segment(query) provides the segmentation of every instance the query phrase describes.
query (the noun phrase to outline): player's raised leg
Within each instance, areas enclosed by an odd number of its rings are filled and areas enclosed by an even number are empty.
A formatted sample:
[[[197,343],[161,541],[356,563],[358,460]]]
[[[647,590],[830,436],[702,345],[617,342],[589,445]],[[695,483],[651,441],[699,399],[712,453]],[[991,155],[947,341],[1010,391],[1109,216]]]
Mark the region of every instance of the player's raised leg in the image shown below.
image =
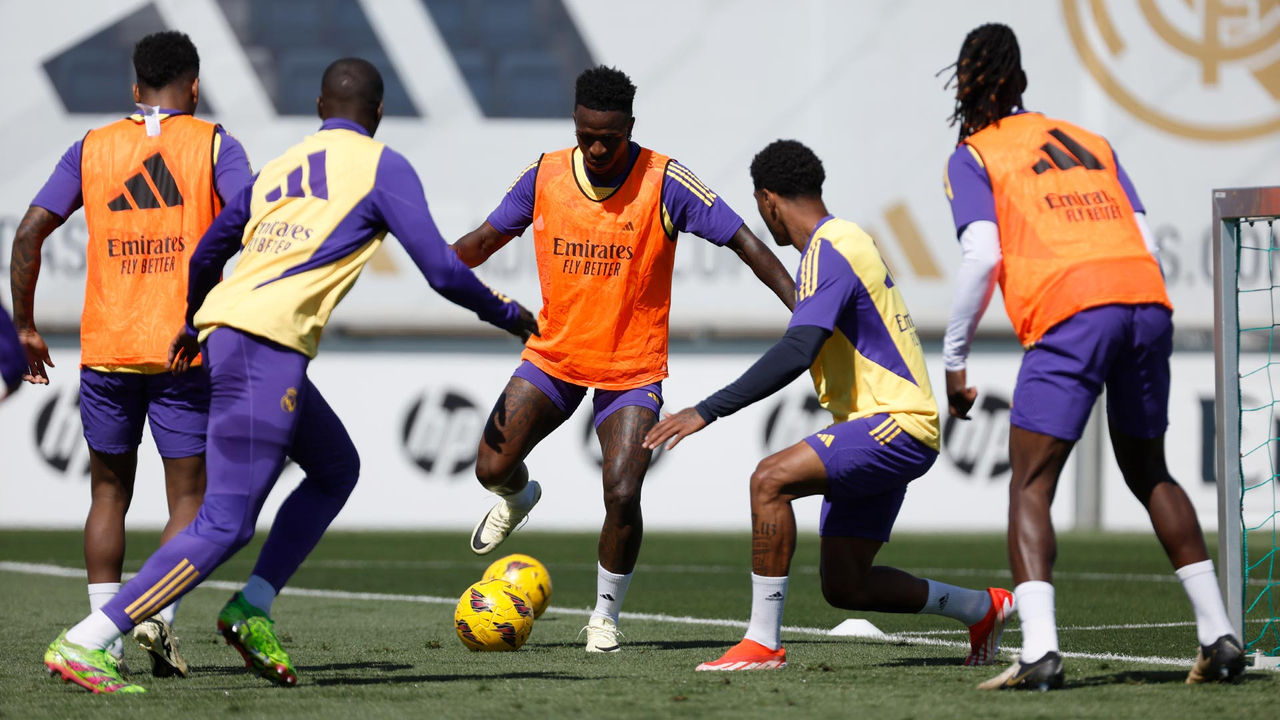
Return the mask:
[[[526,361],[517,370],[499,397],[485,425],[477,453],[476,475],[481,484],[501,498],[474,527],[470,542],[471,551],[479,555],[487,554],[500,545],[528,514],[541,498],[540,484],[531,480],[524,459],[540,441],[566,420],[585,393],[585,389],[551,378]]]
[[[632,578],[643,538],[643,520],[641,508],[641,489],[652,455],[643,445],[644,436],[657,421],[658,400],[655,392],[642,389],[613,394],[597,393],[596,404],[598,423],[596,430],[602,449],[605,516],[599,538],[596,604],[585,630],[587,636],[585,648],[587,652],[615,652],[620,650],[618,626],[621,609]],[[600,406],[611,398],[617,403],[612,410]]]

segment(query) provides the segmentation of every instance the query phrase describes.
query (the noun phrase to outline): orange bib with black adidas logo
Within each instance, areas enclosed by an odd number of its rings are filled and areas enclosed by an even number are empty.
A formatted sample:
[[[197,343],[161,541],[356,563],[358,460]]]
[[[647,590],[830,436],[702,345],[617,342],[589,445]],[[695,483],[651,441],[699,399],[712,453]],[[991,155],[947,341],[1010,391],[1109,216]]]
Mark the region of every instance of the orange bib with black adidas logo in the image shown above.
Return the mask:
[[[186,306],[188,261],[199,239],[222,207],[213,184],[213,144],[216,125],[184,114],[163,118],[159,136],[148,137],[142,119],[126,118],[88,133],[82,144],[81,179],[88,234],[85,300],[81,323],[81,364],[159,371],[165,368],[169,343],[183,325]]]
[[[541,336],[530,337],[522,357],[552,376],[579,385],[610,390],[631,389],[659,381],[667,375],[668,319],[676,242],[668,236],[662,224],[661,192],[669,157],[642,148],[623,184],[605,198],[598,200],[585,194],[574,157],[577,147],[543,155],[536,174],[533,232],[543,303],[538,320]]]
[[[964,140],[977,152],[991,182],[1003,258],[999,278],[1008,315],[1023,346],[1030,347],[1053,326],[1084,309],[1103,305],[1157,303],[1171,308],[1159,266],[1146,247],[1134,217],[1134,211],[1115,167],[1114,153],[1105,139],[1077,126],[1035,113],[1025,113],[1006,117]]]

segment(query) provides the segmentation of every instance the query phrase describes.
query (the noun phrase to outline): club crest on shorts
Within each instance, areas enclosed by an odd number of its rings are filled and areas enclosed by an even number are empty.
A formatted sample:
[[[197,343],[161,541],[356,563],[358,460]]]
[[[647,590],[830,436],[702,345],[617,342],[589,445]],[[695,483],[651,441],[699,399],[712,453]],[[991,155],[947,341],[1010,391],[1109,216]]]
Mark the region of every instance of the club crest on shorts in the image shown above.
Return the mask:
[[[287,413],[293,413],[297,407],[297,397],[298,393],[296,387],[289,387],[280,400],[280,406],[283,411]]]

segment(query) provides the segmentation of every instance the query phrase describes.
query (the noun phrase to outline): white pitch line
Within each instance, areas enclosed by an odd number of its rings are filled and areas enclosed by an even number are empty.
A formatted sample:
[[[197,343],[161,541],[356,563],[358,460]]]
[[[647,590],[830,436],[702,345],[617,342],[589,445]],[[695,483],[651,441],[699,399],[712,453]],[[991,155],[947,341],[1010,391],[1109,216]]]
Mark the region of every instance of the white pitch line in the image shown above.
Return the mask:
[[[456,605],[458,599],[438,596],[393,594],[287,587],[280,594],[313,598],[416,603],[438,605]],[[622,612],[621,617],[629,620],[691,625],[746,628],[747,622],[738,620],[648,613]],[[85,576],[85,570],[55,565],[0,561],[0,572],[79,579]],[[1191,663],[1191,659],[1150,656],[1134,656],[1111,653],[1093,653],[1061,652],[1062,657],[1171,666],[1186,666]],[[891,634],[874,641],[901,644],[947,647],[968,648],[968,642],[945,640],[926,636],[922,633],[903,632]],[[830,636],[829,628],[794,626],[783,626],[782,630],[787,633],[818,636]],[[1136,629],[1180,626],[1188,623],[1155,623],[1117,626],[1097,626],[1101,629]],[[200,588],[239,590],[244,584],[230,581],[207,581],[200,584]],[[589,616],[592,612],[587,609],[549,607],[546,612],[562,615]],[[1017,649],[1004,648],[1000,652],[1012,656]],[[133,574],[125,574],[126,579]]]
[[[332,560],[319,559],[306,561],[309,568],[342,569],[370,569],[374,568],[444,570],[471,568],[483,563],[460,561],[368,560]],[[1176,583],[1180,582],[1173,573],[1161,574],[1055,571],[1055,579],[1109,582],[1137,582]],[[747,574],[749,565],[650,565],[641,563],[634,570],[643,573],[700,574]],[[998,577],[1008,578],[1012,575],[1008,569],[960,568],[922,568],[904,567],[903,569],[917,575],[932,576]],[[559,563],[557,568],[595,572],[598,567],[593,563]],[[792,565],[791,574],[816,575],[819,567],[813,565]],[[1252,578],[1248,583],[1253,586],[1265,586],[1269,581]]]

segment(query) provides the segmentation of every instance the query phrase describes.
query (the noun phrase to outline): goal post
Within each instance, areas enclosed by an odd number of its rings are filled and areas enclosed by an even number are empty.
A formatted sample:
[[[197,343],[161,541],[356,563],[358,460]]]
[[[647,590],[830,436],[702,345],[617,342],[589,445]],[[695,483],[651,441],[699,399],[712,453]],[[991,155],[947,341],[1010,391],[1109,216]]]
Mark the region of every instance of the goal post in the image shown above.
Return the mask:
[[[1231,623],[1251,655],[1274,656],[1280,652],[1280,587],[1273,572],[1277,561],[1277,529],[1280,522],[1280,495],[1277,491],[1277,449],[1280,445],[1276,417],[1280,407],[1280,297],[1280,243],[1276,233],[1280,218],[1280,187],[1214,189],[1212,234],[1213,246],[1216,455],[1218,506],[1219,581]],[[1254,269],[1242,283],[1241,264]]]

